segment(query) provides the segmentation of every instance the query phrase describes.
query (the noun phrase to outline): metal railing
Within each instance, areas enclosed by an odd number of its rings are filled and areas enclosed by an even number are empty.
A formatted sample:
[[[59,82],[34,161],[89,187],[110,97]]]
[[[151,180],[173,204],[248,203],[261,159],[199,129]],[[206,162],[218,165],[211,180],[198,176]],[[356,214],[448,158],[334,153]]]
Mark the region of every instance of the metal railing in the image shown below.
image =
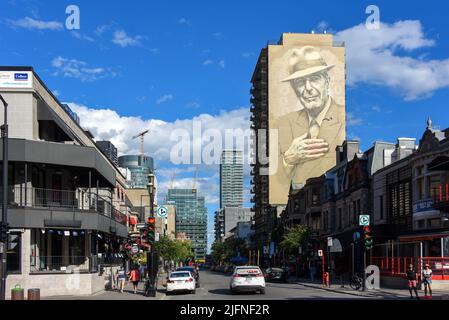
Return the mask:
[[[400,277],[405,277],[407,269],[409,264],[413,264],[417,271],[419,278],[421,275],[421,257],[393,257],[395,258],[387,257],[372,257],[372,264],[376,265],[379,267],[381,274]],[[449,257],[422,257],[422,265],[429,264],[432,271],[434,280],[449,280]]]
[[[93,211],[109,217],[122,224],[127,225],[127,216],[113,206],[111,200],[103,198],[103,197],[95,193],[80,189],[74,190],[68,190],[48,189],[31,187],[25,188],[21,186],[17,186],[13,187],[9,187],[8,198],[9,205],[14,206],[22,207],[63,208],[67,209]],[[0,196],[0,202],[3,201],[2,196]]]

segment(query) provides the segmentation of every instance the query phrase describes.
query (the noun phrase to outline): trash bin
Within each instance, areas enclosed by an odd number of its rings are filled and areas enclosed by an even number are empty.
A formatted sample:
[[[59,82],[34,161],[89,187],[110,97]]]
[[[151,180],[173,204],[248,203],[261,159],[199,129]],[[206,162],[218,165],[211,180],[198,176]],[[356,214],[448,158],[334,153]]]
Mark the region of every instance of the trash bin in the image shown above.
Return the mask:
[[[12,290],[11,288],[11,300],[24,300],[24,290],[20,285],[16,285]]]
[[[28,289],[28,300],[40,300],[40,289],[38,288],[30,288],[32,289]]]

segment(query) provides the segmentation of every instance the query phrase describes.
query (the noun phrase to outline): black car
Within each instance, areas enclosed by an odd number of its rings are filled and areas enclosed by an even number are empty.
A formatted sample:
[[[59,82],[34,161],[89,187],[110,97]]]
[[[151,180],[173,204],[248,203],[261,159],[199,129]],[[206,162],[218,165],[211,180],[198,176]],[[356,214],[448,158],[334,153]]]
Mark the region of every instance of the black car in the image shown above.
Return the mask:
[[[277,281],[286,283],[287,281],[287,272],[284,270],[280,268],[269,268],[265,270],[265,279],[267,282],[274,281],[272,282]]]
[[[199,273],[195,267],[190,266],[187,266],[183,267],[179,267],[175,270],[178,271],[187,271],[192,272],[190,273],[194,276],[196,283],[196,287],[199,288],[200,286],[200,284]]]

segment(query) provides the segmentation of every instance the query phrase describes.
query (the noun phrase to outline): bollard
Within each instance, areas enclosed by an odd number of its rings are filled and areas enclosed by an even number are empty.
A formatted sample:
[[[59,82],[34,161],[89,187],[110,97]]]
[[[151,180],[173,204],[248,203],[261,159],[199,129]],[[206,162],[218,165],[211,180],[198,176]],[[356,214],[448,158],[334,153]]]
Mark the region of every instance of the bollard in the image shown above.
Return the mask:
[[[27,294],[28,300],[40,300],[40,289],[38,288],[30,288],[32,289],[28,289],[28,296]]]
[[[17,284],[12,290],[11,288],[11,300],[24,300],[24,289],[22,289],[20,285]]]

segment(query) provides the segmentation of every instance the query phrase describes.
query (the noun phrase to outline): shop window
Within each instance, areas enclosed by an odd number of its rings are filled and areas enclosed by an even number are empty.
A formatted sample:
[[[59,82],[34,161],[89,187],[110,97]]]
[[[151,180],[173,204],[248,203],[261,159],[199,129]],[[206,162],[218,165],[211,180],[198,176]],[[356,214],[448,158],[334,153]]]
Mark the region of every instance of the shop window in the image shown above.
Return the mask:
[[[423,229],[425,226],[425,220],[418,220],[417,223],[417,229]]]
[[[428,222],[428,228],[437,228],[441,226],[441,219],[437,218],[438,219],[429,219]]]
[[[15,233],[13,232],[9,234],[9,238],[7,254],[7,270],[8,274],[21,273],[21,233]]]

